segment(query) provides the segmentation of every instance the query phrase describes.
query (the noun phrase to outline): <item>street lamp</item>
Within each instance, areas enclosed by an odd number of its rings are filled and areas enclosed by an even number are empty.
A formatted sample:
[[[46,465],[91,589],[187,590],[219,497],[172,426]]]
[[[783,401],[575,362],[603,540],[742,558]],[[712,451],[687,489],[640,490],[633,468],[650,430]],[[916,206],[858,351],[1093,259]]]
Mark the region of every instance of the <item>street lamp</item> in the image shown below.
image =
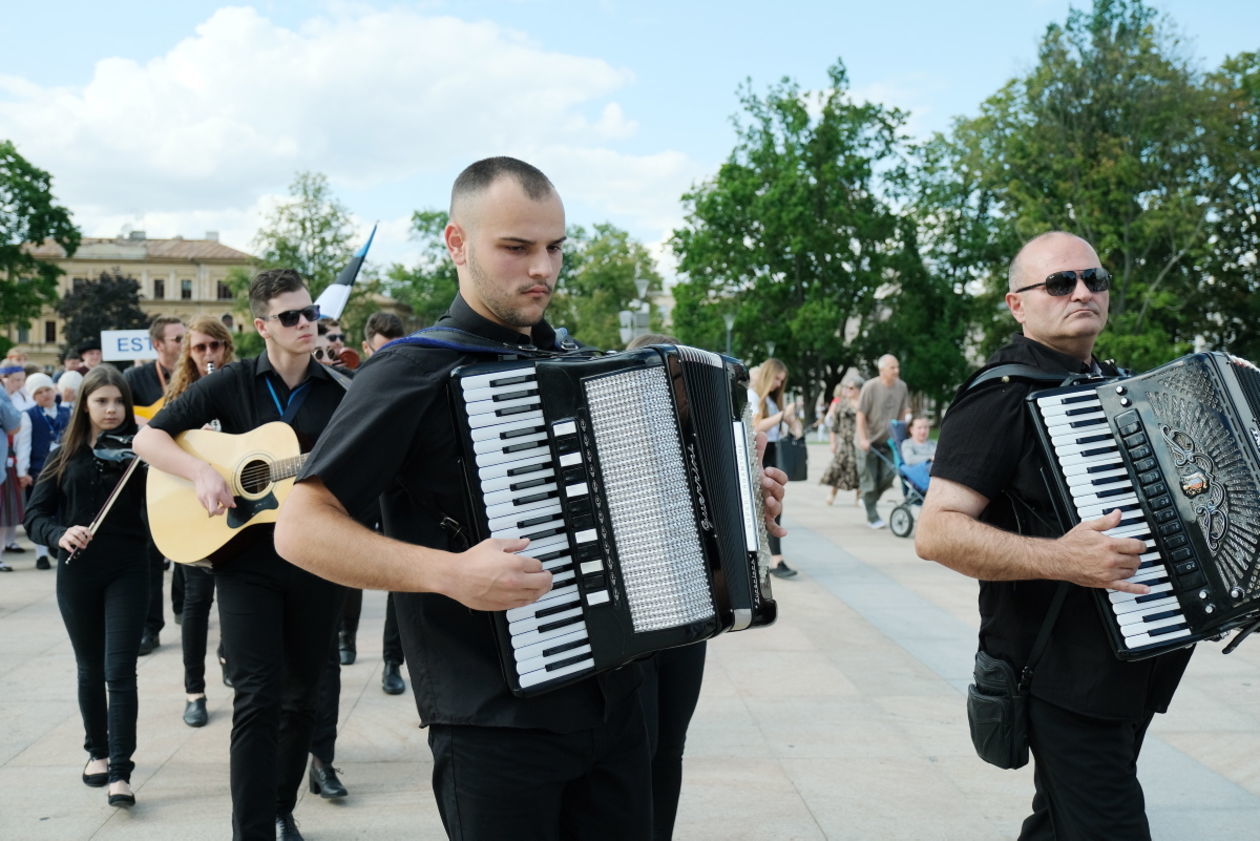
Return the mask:
[[[631,302],[631,309],[619,311],[619,335],[622,341],[623,345],[627,345],[636,338],[649,332],[650,316],[650,304],[647,298],[647,291],[651,280],[636,273],[634,281],[637,295],[637,299]]]
[[[767,341],[767,353],[768,357],[773,357],[775,349],[776,343],[773,341]]]
[[[726,331],[726,342],[725,347],[727,356],[732,356],[732,331],[736,318],[734,312],[728,312],[723,315]]]

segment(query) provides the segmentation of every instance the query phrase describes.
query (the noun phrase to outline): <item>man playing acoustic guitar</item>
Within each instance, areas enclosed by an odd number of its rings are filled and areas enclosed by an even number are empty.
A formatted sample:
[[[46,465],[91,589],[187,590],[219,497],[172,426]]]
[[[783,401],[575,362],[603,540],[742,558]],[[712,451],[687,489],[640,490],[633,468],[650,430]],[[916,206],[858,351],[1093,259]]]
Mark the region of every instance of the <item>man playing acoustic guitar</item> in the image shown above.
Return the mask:
[[[246,527],[210,558],[214,565],[228,672],[235,689],[230,757],[233,838],[237,841],[301,840],[291,814],[305,767],[314,722],[319,676],[333,636],[345,589],[283,561],[273,549],[273,525]],[[232,514],[243,505],[216,468],[181,448],[173,436],[219,418],[224,433],[241,434],[278,419],[293,427],[302,451],[310,450],[345,393],[344,381],[311,357],[319,314],[299,273],[288,269],[261,271],[250,284],[249,299],[256,329],[266,342],[266,353],[227,365],[213,376],[202,378],[156,415],[134,440],[135,451],[155,468],[192,481],[196,496],[211,516]]]

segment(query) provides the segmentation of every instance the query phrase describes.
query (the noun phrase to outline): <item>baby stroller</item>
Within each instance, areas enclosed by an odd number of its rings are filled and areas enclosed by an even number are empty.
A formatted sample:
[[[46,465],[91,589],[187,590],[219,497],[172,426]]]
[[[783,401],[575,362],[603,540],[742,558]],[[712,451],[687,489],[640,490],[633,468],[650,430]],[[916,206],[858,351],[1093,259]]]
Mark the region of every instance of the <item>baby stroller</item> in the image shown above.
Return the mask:
[[[915,507],[922,507],[929,482],[930,466],[927,462],[911,466],[904,463],[901,452],[901,443],[909,437],[908,425],[904,421],[895,420],[890,423],[892,433],[888,442],[892,457],[892,464],[900,482],[903,493],[903,501],[892,510],[889,517],[889,527],[893,534],[899,537],[907,537],[913,532],[915,520]]]

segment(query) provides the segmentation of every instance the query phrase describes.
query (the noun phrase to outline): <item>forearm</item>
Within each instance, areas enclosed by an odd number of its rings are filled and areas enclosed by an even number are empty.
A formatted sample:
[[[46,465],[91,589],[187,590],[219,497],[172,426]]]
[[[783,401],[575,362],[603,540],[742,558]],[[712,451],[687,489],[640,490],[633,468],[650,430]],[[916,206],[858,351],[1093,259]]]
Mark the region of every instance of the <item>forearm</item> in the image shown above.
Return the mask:
[[[418,546],[386,537],[365,527],[353,519],[320,482],[313,480],[295,485],[281,509],[275,532],[275,545],[278,553],[288,561],[318,576],[349,587],[402,592],[443,592],[442,584],[453,556],[449,553]]]
[[[1054,562],[1054,541],[1042,538],[1031,538],[1004,531],[979,521],[966,513],[925,507],[916,531],[915,549],[920,558],[934,561],[972,578],[993,581],[1052,579],[1061,575]]]
[[[207,463],[182,449],[168,432],[146,425],[136,435],[133,441],[133,447],[136,453],[150,465],[162,471],[195,482],[197,473]]]

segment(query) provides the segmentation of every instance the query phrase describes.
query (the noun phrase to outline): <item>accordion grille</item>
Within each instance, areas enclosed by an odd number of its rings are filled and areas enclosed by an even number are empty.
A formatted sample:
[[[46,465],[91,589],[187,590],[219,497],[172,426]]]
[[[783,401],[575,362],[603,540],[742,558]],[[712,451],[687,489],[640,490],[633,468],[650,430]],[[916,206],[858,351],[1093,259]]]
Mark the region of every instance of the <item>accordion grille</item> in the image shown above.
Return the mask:
[[[656,366],[587,379],[584,386],[603,490],[610,517],[624,591],[635,632],[665,629],[710,618],[715,614],[683,453],[674,418],[668,380],[662,367]]]

